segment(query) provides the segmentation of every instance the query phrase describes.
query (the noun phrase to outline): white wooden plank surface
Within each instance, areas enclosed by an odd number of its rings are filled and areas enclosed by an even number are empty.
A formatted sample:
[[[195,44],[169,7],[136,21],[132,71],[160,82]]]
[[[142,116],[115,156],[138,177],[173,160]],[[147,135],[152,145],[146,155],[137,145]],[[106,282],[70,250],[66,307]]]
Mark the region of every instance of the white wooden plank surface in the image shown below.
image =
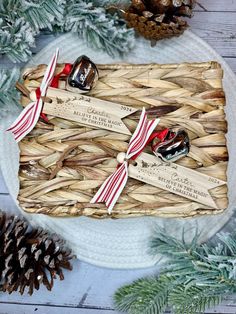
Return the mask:
[[[65,272],[65,280],[62,282],[56,280],[53,292],[49,293],[46,289],[42,288],[31,297],[27,295],[23,296],[16,294],[9,295],[5,294],[0,294],[0,314],[31,313],[38,313],[42,314],[55,313],[71,314],[75,313],[86,314],[118,314],[113,309],[112,295],[117,288],[124,284],[132,282],[134,279],[158,272],[156,268],[137,270],[132,271],[105,269],[97,267],[78,261],[73,261],[74,268],[73,272]],[[191,30],[204,39],[220,53],[236,73],[236,0],[199,0],[202,5],[208,10],[205,12],[198,6],[196,6],[194,17],[190,20]],[[16,210],[15,204],[7,194],[6,188],[0,177],[0,193],[5,193],[0,195],[0,207],[12,213]],[[205,313],[222,313],[229,314],[236,313],[236,297],[230,297],[222,305]],[[34,53],[40,50],[48,43],[54,39],[54,35],[44,35],[38,37],[36,46]],[[0,58],[0,66],[11,67],[14,65],[5,58]]]
[[[236,58],[225,57],[224,60],[225,58],[225,60],[231,68],[235,74],[236,72]]]
[[[102,309],[103,310],[89,308],[85,309],[78,308],[64,307],[56,307],[40,306],[36,305],[34,306],[30,305],[8,304],[0,304],[0,314],[8,314],[12,313],[13,314],[57,314],[61,312],[61,313],[66,314],[112,314],[116,313],[112,310],[108,310]]]
[[[31,305],[35,304],[45,306],[60,306],[86,308],[109,309],[113,309],[113,305],[112,296],[116,289],[122,285],[128,283],[130,283],[141,276],[145,276],[155,271],[153,269],[139,270],[129,271],[131,270],[110,270],[93,266],[88,264],[77,261],[74,261],[73,265],[74,269],[73,272],[64,271],[65,279],[63,282],[59,281],[55,281],[53,292],[48,292],[46,288],[41,287],[39,291],[36,291],[32,297],[27,295],[22,296],[15,294],[10,295],[4,294],[0,294],[0,303],[19,303]]]
[[[219,54],[223,56],[236,57],[236,12],[195,12],[194,17],[188,22],[191,26],[191,30],[200,37],[207,41],[211,46],[217,50]]]
[[[71,307],[45,306],[35,305],[13,304],[1,304],[0,302],[0,314],[56,314],[60,313],[67,314],[119,314],[113,310],[100,309],[86,308]],[[221,307],[222,313],[217,310],[213,310],[210,312],[206,312],[206,314],[223,314],[221,313],[228,314],[234,314],[236,313],[234,308],[226,307]],[[168,310],[165,314],[170,313]]]
[[[231,12],[235,11],[236,5],[236,0],[198,0],[199,3],[203,5],[206,10],[211,11],[217,12],[227,11]],[[195,11],[198,10],[203,11],[203,9],[196,4]]]

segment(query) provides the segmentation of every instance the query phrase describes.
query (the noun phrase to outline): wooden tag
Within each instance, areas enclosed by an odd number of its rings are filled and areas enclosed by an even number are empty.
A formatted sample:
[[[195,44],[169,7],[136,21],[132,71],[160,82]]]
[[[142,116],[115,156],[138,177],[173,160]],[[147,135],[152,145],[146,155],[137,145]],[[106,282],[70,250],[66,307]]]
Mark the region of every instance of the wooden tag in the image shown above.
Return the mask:
[[[194,201],[217,209],[218,208],[209,191],[212,189],[226,184],[227,183],[216,178],[205,175],[191,169],[180,166],[175,163],[167,163],[156,157],[146,153],[142,153],[136,160],[137,164],[136,166],[129,164],[129,176],[133,178],[151,185],[184,197]]]
[[[47,95],[52,101],[51,103],[47,102],[44,102],[43,112],[47,114],[70,120],[78,122],[82,124],[89,125],[101,129],[105,129],[123,134],[132,135],[121,119],[137,111],[137,109],[107,101],[71,92],[53,88],[48,88]]]

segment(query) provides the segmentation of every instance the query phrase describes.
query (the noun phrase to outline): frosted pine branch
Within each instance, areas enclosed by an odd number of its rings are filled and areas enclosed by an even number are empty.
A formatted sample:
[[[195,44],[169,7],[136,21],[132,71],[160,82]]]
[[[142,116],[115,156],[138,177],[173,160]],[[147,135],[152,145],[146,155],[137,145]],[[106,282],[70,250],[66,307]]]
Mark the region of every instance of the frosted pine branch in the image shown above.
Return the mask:
[[[15,68],[11,70],[0,69],[0,118],[1,118],[7,113],[17,113],[20,111],[19,98],[19,94],[15,88],[15,84],[18,79],[20,74],[18,69]]]
[[[22,0],[21,3],[23,7],[22,16],[24,16],[25,20],[29,22],[32,28],[38,32],[42,29],[46,29],[53,30],[53,25],[59,21],[62,21],[63,19],[64,8],[66,1],[64,0]]]
[[[101,49],[112,55],[122,54],[127,52],[133,47],[134,41],[134,34],[133,30],[127,28],[125,22],[117,14],[113,15],[107,12],[105,7],[113,1],[107,0],[100,1],[72,0],[2,0],[0,3],[0,55],[6,55],[14,62],[21,62],[27,61],[31,54],[31,49],[35,44],[35,37],[41,30],[58,31],[72,31],[79,36],[84,38],[89,45],[96,48]]]
[[[101,49],[105,50],[108,54],[113,55],[126,53],[133,47],[134,43],[134,34],[133,30],[127,28],[125,24],[116,14],[112,15],[106,12],[104,8],[100,7],[95,7],[92,2],[87,3],[82,1],[71,1],[70,5],[66,8],[66,12],[65,31],[71,31],[77,33],[83,37],[90,46]]]
[[[185,241],[184,232],[181,241],[171,236],[164,230],[158,230],[153,236],[150,243],[152,255],[158,254],[163,256],[168,259],[161,267],[159,277],[141,279],[119,289],[116,293],[114,297],[116,308],[131,314],[144,314],[142,313],[154,314],[163,313],[168,305],[175,314],[179,314],[186,313],[191,314],[202,313],[207,309],[217,305],[227,296],[236,292],[236,233],[230,235],[221,233],[217,235],[219,240],[217,245],[207,243],[202,245],[198,244],[199,236],[198,232],[190,243]]]
[[[16,62],[23,62],[27,60],[31,54],[30,48],[35,45],[35,41],[34,37],[36,33],[30,26],[28,22],[27,22],[22,18],[17,19],[14,21],[7,21],[0,18],[0,54],[6,54],[11,61]]]

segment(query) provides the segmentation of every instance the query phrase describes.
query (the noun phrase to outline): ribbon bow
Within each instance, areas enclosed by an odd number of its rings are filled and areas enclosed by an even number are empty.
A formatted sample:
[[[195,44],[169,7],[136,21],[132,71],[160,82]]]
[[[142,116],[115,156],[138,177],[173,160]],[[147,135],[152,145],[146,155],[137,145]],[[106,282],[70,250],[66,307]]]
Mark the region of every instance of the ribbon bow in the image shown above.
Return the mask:
[[[130,158],[135,159],[142,151],[149,140],[152,133],[158,124],[161,119],[157,119],[149,121],[147,119],[147,115],[144,107],[143,109],[140,118],[139,122],[135,131],[130,140],[126,154],[124,160],[116,171],[111,175],[107,178],[91,201],[90,203],[100,203],[104,202],[108,209],[109,215],[112,210],[124,188],[127,182],[128,178],[128,163]]]
[[[43,79],[39,89],[38,89],[36,94],[37,100],[27,105],[24,109],[19,116],[7,130],[12,132],[17,143],[28,134],[34,127],[38,121],[43,107],[43,102],[42,97],[46,95],[47,89],[51,82],[53,78],[57,62],[59,51],[57,49],[47,68]]]

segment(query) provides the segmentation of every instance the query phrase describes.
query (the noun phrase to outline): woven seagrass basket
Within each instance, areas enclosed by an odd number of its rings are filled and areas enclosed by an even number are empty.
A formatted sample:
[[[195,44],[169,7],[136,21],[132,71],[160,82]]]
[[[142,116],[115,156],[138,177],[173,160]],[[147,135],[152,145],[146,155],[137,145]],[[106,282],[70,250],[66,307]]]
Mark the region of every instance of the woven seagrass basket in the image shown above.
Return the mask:
[[[20,142],[20,169],[19,173],[20,189],[18,199],[22,208],[28,213],[41,213],[54,216],[86,216],[96,218],[126,218],[146,215],[164,217],[192,217],[197,215],[216,214],[226,210],[228,202],[226,186],[216,188],[210,191],[219,209],[214,209],[153,186],[148,185],[130,178],[111,215],[109,215],[104,204],[90,204],[91,199],[105,179],[116,169],[117,164],[116,157],[118,153],[126,151],[130,136],[85,126],[78,123],[60,118],[49,116],[49,123],[39,121],[36,127],[25,139]],[[186,129],[191,140],[191,150],[187,157],[180,159],[177,163],[183,166],[219,179],[227,181],[226,175],[228,156],[225,135],[227,128],[224,111],[225,97],[222,85],[223,72],[220,65],[215,62],[202,63],[166,64],[162,65],[156,64],[138,65],[124,64],[98,65],[99,75],[99,80],[96,86],[89,95],[97,98],[139,108],[145,107],[150,118],[161,117],[158,129],[169,128],[181,126]],[[39,86],[47,65],[39,65],[38,67],[27,69],[23,76],[24,84],[30,91]],[[135,130],[140,114],[139,110],[123,120],[131,132]],[[65,88],[65,78],[61,78],[59,88]],[[23,105],[29,104],[30,100],[23,96],[22,101]],[[58,64],[56,72],[60,72],[65,64]],[[146,151],[152,153],[148,146]]]

